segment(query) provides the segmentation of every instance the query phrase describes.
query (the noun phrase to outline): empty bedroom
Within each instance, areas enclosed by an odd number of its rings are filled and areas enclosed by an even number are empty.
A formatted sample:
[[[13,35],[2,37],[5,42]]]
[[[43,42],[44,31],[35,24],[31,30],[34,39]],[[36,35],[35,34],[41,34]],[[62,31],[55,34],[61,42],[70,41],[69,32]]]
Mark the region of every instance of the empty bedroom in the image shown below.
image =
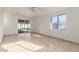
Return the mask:
[[[0,52],[79,52],[79,32],[78,34],[79,30],[79,8],[77,7],[0,7]]]

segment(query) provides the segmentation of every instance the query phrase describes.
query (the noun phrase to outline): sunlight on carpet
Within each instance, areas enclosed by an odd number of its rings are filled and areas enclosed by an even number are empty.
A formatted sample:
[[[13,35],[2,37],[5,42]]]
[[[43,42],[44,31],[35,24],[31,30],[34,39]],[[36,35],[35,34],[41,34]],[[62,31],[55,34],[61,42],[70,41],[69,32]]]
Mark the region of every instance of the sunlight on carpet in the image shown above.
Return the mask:
[[[16,44],[28,49],[32,51],[36,51],[42,48],[43,48],[43,47],[33,43],[25,41],[19,41],[14,43],[16,43]]]
[[[36,44],[30,42],[24,41],[20,40],[22,41],[12,42],[14,43],[3,44],[2,46],[3,48],[9,50],[7,51],[17,52],[21,51],[19,52],[23,51],[21,52],[25,51],[24,52],[26,51],[27,52],[37,51],[43,48],[43,47]]]

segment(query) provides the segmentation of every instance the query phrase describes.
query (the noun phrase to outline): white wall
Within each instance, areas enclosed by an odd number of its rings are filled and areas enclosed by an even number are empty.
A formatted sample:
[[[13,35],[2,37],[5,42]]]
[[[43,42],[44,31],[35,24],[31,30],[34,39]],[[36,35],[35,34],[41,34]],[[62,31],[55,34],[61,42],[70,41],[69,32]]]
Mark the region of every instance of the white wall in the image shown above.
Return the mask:
[[[3,12],[1,7],[0,10],[0,44],[3,38]]]
[[[19,15],[15,13],[4,10],[3,16],[4,20],[3,18],[4,22],[4,35],[14,34],[18,34],[18,19],[27,20],[29,20],[29,18],[21,15]]]
[[[17,34],[18,32],[18,28],[17,30],[18,26],[18,21],[15,14],[14,14],[10,12],[4,11],[4,35],[13,34]]]
[[[17,19],[26,20],[31,20],[27,17],[22,15],[17,15]]]
[[[33,26],[32,31],[34,32],[41,33],[47,35],[52,36],[66,40],[67,40],[79,43],[79,8],[69,8],[63,11],[53,13],[45,15],[42,15],[38,17],[33,18],[33,20],[32,23],[33,21],[32,26]],[[52,16],[60,14],[63,14],[64,12],[67,16],[66,30],[62,30],[54,29],[54,27],[51,31],[50,27],[51,17]]]

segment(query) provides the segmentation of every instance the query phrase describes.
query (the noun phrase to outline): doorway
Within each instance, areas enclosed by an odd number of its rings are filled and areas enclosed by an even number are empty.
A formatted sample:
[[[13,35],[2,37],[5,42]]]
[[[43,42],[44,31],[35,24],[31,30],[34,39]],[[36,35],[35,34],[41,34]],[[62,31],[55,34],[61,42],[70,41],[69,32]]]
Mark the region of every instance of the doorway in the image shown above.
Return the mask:
[[[31,27],[30,20],[18,20],[18,33],[30,33],[31,31]]]

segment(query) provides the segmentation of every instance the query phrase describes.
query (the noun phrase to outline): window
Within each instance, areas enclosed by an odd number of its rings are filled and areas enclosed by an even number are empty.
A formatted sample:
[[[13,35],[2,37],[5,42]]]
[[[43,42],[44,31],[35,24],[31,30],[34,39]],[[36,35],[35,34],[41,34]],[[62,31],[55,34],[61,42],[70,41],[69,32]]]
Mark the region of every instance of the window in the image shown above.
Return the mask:
[[[59,15],[55,16],[52,17],[51,24],[52,26],[50,27],[53,27],[57,29],[62,29],[63,31],[66,27],[66,15],[64,13],[63,15]]]

